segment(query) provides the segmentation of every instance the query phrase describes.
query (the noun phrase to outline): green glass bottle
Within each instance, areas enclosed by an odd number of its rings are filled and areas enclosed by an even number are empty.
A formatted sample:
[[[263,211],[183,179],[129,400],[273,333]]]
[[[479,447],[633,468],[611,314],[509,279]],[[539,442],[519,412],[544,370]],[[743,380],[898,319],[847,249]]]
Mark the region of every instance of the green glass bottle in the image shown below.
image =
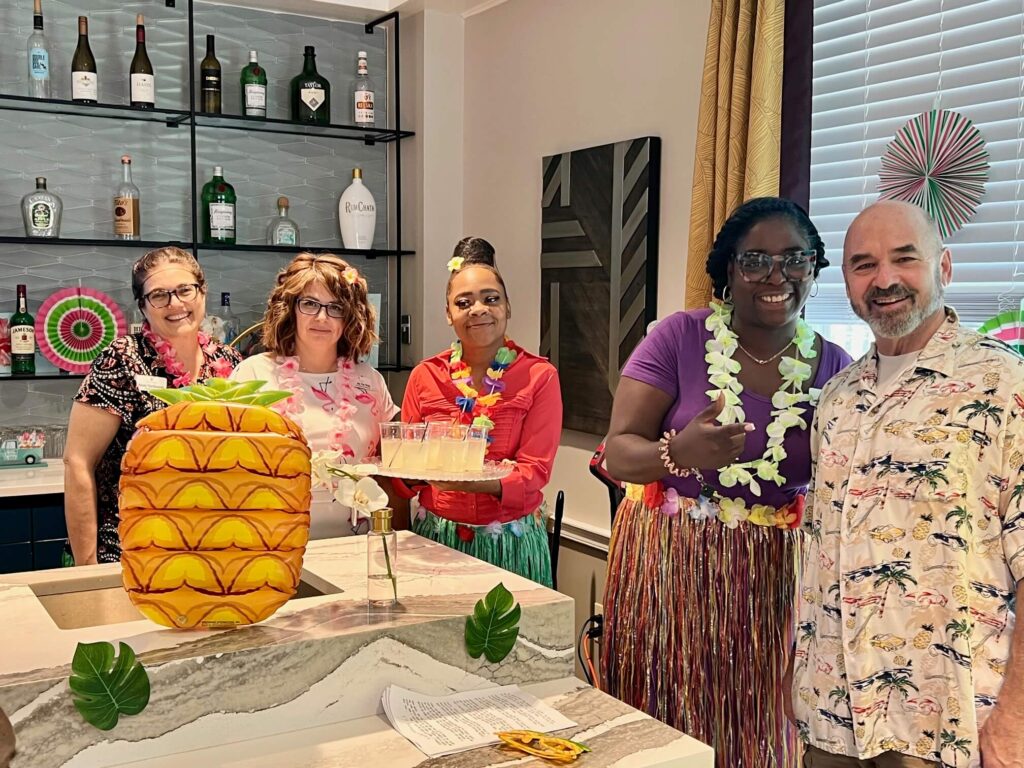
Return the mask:
[[[240,79],[242,94],[243,113],[247,116],[266,117],[267,111],[267,77],[265,69],[257,63],[257,51],[250,51],[250,63],[242,70]]]
[[[204,185],[202,192],[202,232],[203,242],[209,244],[234,244],[236,240],[236,219],[235,215],[236,197],[234,188],[224,180],[222,166],[214,166],[212,179]]]
[[[316,71],[315,50],[313,46],[305,46],[303,72],[291,80],[291,119],[298,122],[326,125],[330,123],[330,83]]]
[[[35,328],[34,319],[27,309],[27,298],[26,285],[18,284],[16,288],[17,303],[16,310],[9,320],[9,325],[11,340],[11,376],[35,376]]]

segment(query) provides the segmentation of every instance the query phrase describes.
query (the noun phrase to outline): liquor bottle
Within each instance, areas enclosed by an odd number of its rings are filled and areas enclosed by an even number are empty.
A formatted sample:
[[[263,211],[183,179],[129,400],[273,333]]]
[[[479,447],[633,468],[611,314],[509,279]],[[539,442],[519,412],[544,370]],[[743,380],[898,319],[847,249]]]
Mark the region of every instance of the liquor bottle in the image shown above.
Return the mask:
[[[221,292],[221,306],[218,315],[221,321],[221,326],[222,342],[228,344],[234,340],[238,335],[239,331],[239,325],[237,320],[230,308],[230,292]]]
[[[240,79],[242,92],[243,113],[247,116],[266,117],[267,111],[267,77],[265,69],[260,66],[257,61],[257,52],[253,50],[249,54],[250,58],[249,63],[242,71]]]
[[[71,70],[72,92],[72,100],[79,103],[94,104],[98,102],[98,74],[95,60],[89,44],[88,35],[88,21],[86,16],[78,16],[78,23],[79,33],[78,42],[72,60]]]
[[[296,223],[288,217],[289,201],[287,197],[282,196],[277,199],[278,217],[272,219],[268,226],[267,233],[267,244],[272,245],[289,245],[296,246],[300,245],[299,229]]]
[[[204,185],[202,192],[202,212],[203,230],[202,234],[204,243],[223,244],[234,244],[236,236],[236,224],[235,215],[236,195],[233,187],[224,180],[222,166],[214,166],[212,179]]]
[[[222,85],[221,72],[221,66],[215,55],[215,48],[214,35],[208,33],[206,53],[200,64],[201,94],[201,100],[200,111],[209,114],[221,114],[221,89]]]
[[[55,194],[47,190],[46,177],[36,177],[36,189],[23,197],[22,202],[22,211],[26,237],[55,238],[59,237],[62,211],[63,205],[61,199]]]
[[[374,608],[391,608],[397,603],[398,559],[397,535],[392,526],[392,510],[387,508],[372,511],[371,529],[367,534],[367,592],[369,607]]]
[[[316,71],[315,50],[313,46],[305,46],[303,71],[291,81],[291,117],[294,121],[326,125],[330,123],[330,83]]]
[[[13,376],[35,376],[35,325],[33,316],[28,313],[26,285],[20,283],[17,287],[17,304],[15,313],[10,317],[11,350],[12,354],[11,372]]]
[[[136,50],[130,66],[130,103],[132,107],[152,110],[155,106],[155,82],[154,71],[146,49],[144,19],[143,14],[138,14],[136,21]]]
[[[372,247],[376,221],[375,201],[372,194],[363,183],[361,168],[354,168],[352,183],[343,193],[339,201],[339,220],[342,239],[345,248],[354,249],[368,249]]]
[[[50,61],[48,43],[43,31],[43,20],[41,0],[34,0],[33,31],[29,37],[27,45],[28,67],[28,96],[36,98],[50,98]]]
[[[128,154],[121,157],[123,173],[123,178],[115,193],[113,201],[113,227],[115,239],[132,240],[140,239],[141,232],[140,209],[140,189],[132,182],[131,165],[131,158]]]
[[[129,334],[136,334],[142,332],[144,321],[144,317],[137,304],[133,304],[130,314],[129,325]]]
[[[367,61],[367,55],[365,51],[358,51],[357,77],[353,87],[353,114],[354,124],[361,127],[373,127],[375,123],[374,104],[374,85],[368,76]]]

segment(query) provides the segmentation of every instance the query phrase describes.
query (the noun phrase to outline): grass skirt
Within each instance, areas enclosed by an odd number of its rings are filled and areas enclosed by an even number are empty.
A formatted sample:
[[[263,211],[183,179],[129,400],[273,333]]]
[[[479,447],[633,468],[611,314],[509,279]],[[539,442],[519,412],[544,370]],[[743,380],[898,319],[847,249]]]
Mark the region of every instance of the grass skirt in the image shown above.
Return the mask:
[[[797,532],[745,523],[732,530],[716,520],[694,522],[685,512],[671,517],[628,498],[619,508],[612,533],[604,605],[605,621],[601,655],[601,676],[608,693],[715,748],[717,768],[796,768],[799,757],[796,733],[784,716],[781,680],[792,640],[791,619],[796,577]]]
[[[454,522],[425,510],[421,510],[425,515],[414,520],[412,529],[417,534],[549,587],[553,586],[548,535],[542,514],[538,511],[504,524],[494,523],[487,526],[474,526]]]

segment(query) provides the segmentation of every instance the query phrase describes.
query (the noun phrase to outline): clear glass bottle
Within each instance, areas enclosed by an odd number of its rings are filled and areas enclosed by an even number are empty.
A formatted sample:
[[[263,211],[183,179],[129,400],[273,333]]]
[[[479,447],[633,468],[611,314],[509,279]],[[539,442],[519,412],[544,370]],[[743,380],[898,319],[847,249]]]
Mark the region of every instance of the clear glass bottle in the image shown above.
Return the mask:
[[[296,223],[288,217],[289,207],[289,199],[283,196],[277,199],[278,216],[269,223],[267,231],[267,245],[287,245],[296,246],[300,245],[299,229]]]
[[[223,338],[223,343],[229,344],[239,335],[239,325],[237,319],[231,311],[229,292],[221,292],[221,306],[218,314],[222,322],[222,327],[221,331]]]
[[[222,166],[214,166],[212,179],[204,185],[202,192],[202,232],[203,242],[209,244],[234,244],[236,239],[236,220],[235,216],[236,196],[234,188],[224,180]]]
[[[371,528],[367,535],[367,594],[370,607],[379,608],[388,608],[397,604],[398,553],[397,548],[397,534],[392,528],[392,509],[385,508],[373,511],[371,515]]]
[[[36,177],[36,189],[23,197],[22,202],[22,209],[25,232],[27,237],[53,238],[59,237],[63,203],[57,195],[47,190],[46,177]]]
[[[240,77],[242,96],[243,112],[245,116],[266,117],[267,111],[267,77],[266,70],[259,65],[257,59],[257,51],[251,50],[249,54],[249,63],[242,71]]]
[[[353,120],[355,125],[361,127],[373,127],[375,123],[374,102],[374,84],[368,76],[367,55],[365,51],[358,51],[357,75],[353,88]]]
[[[115,239],[130,240],[139,240],[141,236],[140,205],[140,189],[132,182],[131,167],[131,158],[128,154],[121,157],[123,172],[123,178],[115,193],[113,200],[113,230]]]
[[[34,0],[33,31],[27,41],[28,73],[28,96],[36,98],[50,98],[51,94],[50,85],[50,60],[48,43],[43,30],[43,18],[41,0]]]

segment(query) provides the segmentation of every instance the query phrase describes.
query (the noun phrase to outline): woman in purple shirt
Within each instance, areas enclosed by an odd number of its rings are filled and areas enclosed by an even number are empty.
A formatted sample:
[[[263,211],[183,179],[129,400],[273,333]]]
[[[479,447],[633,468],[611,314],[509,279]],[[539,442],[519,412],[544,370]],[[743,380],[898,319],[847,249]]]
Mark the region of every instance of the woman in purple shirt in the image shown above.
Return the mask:
[[[757,198],[740,205],[723,226],[706,261],[717,303],[708,309],[677,313],[661,321],[636,349],[624,369],[615,397],[606,452],[609,473],[630,484],[613,526],[604,607],[603,678],[611,694],[714,747],[719,768],[795,767],[795,734],[786,721],[783,676],[790,645],[798,527],[811,468],[809,429],[817,391],[851,359],[842,349],[815,334],[799,317],[819,270],[827,265],[822,239],[802,208],[783,198]]]

